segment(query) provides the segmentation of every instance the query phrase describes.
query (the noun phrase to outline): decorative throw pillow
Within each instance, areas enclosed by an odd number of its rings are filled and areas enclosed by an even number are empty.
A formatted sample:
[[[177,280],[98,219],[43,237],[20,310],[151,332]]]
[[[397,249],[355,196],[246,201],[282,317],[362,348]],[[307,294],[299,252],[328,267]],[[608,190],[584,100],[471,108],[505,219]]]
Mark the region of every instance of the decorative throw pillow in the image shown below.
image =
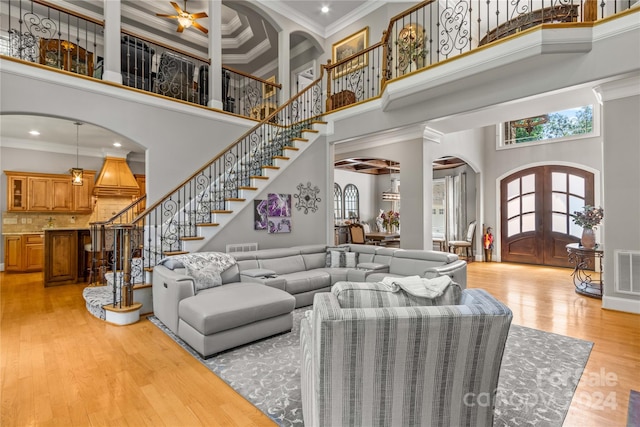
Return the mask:
[[[340,251],[331,251],[330,255],[331,261],[330,266],[331,268],[335,268],[344,267],[345,263],[345,254],[347,253]]]
[[[358,253],[356,252],[346,252],[345,255],[345,267],[350,268],[356,268],[356,266],[358,262]]]
[[[326,259],[325,267],[329,268],[330,267],[338,267],[338,265],[334,266],[332,266],[332,260],[331,255],[332,257],[332,252],[340,252],[344,253],[347,252],[348,248],[346,247],[328,247],[326,253],[327,254]]]

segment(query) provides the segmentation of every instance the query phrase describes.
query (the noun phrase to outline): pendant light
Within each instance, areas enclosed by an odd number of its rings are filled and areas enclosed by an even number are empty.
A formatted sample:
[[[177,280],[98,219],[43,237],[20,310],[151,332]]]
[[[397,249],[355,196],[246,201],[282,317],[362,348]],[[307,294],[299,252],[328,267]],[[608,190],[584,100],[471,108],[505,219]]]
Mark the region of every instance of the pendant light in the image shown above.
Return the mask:
[[[83,186],[83,169],[78,167],[79,161],[79,127],[84,123],[78,122],[74,122],[74,125],[76,125],[76,167],[71,169],[70,170],[72,178],[72,185],[77,186]]]

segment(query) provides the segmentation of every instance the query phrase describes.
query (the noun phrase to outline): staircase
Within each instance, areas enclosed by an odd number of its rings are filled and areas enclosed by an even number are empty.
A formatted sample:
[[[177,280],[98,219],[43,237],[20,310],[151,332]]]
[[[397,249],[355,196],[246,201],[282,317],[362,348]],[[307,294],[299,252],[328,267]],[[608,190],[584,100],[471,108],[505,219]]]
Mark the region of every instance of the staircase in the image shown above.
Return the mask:
[[[92,241],[98,242],[91,270],[92,283],[83,292],[88,311],[97,318],[120,325],[138,322],[140,314],[152,313],[151,274],[154,266],[164,257],[198,251],[245,208],[280,174],[317,139],[326,126],[322,120],[322,76],[267,117],[181,184],[143,212],[138,214],[144,200],[138,200],[108,221],[101,223],[92,223]]]

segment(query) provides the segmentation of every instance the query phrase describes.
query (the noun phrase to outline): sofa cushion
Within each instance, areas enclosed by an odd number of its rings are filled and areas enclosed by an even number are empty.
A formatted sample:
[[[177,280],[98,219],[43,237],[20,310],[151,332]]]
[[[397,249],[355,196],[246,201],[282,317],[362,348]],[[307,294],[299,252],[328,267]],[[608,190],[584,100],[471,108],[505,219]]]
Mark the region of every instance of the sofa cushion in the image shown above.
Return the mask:
[[[332,268],[336,268],[340,267],[340,258],[337,258],[338,262],[336,263],[332,261],[332,255],[334,260],[335,260],[338,255],[334,255],[333,256],[334,252],[339,254],[344,253],[348,251],[348,247],[344,246],[329,246],[326,250],[326,260],[325,267]]]
[[[271,287],[255,283],[243,283],[229,284],[206,290],[195,296],[184,299],[179,303],[179,317],[199,332],[205,336],[292,312],[295,306],[295,298],[287,292]]]
[[[253,269],[243,270],[241,274],[245,276],[252,277],[264,277],[273,276],[276,274],[275,271],[267,269],[257,268],[258,269]]]
[[[275,271],[275,273],[279,275],[292,273],[301,271],[305,271],[305,265],[302,257],[299,253],[294,255],[280,257],[268,258],[264,259],[260,258],[258,259],[259,267],[263,269],[267,269]]]
[[[286,281],[285,290],[292,294],[297,294],[330,287],[331,285],[331,275],[326,271],[317,269],[315,270],[295,272],[278,276]]]
[[[333,284],[339,281],[343,281],[348,280],[349,271],[354,271],[354,269],[344,268],[334,268],[329,267],[320,269],[318,269],[327,272],[330,276],[330,284]]]
[[[455,305],[459,304],[462,291],[460,287],[454,283],[448,286],[446,290],[441,296],[434,298],[423,298],[414,296],[401,289],[397,291],[391,291],[389,287],[380,283],[366,282],[351,282],[343,281],[337,283],[332,286],[331,291],[337,298],[342,308],[374,308],[391,307]]]

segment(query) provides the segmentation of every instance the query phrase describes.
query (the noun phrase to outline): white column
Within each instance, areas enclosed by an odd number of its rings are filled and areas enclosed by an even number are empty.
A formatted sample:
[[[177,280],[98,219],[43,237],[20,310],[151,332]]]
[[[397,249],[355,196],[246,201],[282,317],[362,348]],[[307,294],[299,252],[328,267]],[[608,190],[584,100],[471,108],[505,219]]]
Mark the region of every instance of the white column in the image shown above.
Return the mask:
[[[104,18],[105,22],[104,33],[104,45],[103,80],[122,84],[123,81],[121,71],[121,57],[120,53],[121,49],[121,0],[104,0]]]
[[[222,95],[222,57],[221,34],[221,0],[209,0],[209,16],[208,25],[209,29],[208,38],[209,45],[208,45],[210,61],[208,85],[208,91],[209,95],[208,106],[214,108],[223,109]]]
[[[432,222],[433,218],[432,214],[433,204],[433,154],[431,148],[432,144],[440,144],[443,134],[435,130],[425,126],[423,133],[423,159],[422,161],[424,166],[423,171],[423,192],[422,197],[424,217],[423,244],[423,249],[433,249],[433,235]]]
[[[283,30],[278,33],[278,83],[282,84],[282,88],[280,91],[279,104],[281,105],[291,97],[290,90],[291,85],[290,70],[290,35],[289,31]]]

